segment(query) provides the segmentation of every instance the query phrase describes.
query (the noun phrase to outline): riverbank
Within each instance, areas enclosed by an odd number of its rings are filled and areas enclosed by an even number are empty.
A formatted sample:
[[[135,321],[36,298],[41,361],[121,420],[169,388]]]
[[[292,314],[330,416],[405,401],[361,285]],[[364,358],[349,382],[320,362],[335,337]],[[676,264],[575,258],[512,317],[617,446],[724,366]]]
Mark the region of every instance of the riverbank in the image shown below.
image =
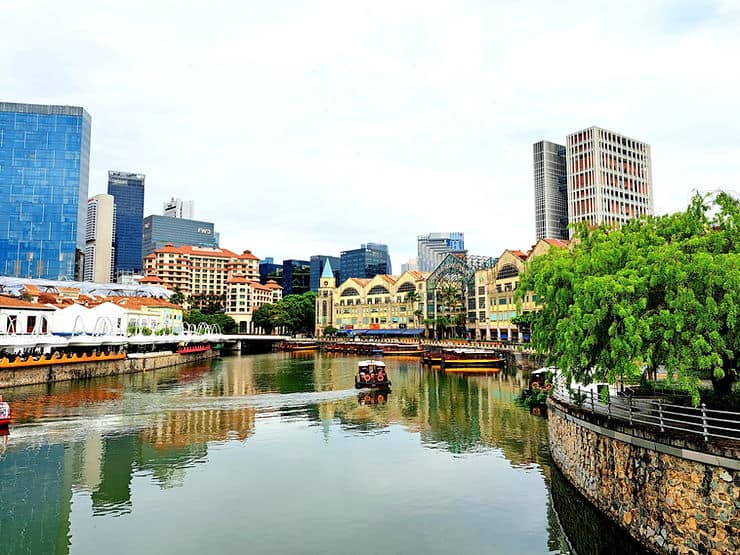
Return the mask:
[[[204,352],[179,354],[170,352],[139,354],[131,354],[125,359],[88,362],[82,362],[78,364],[50,365],[0,370],[0,388],[4,388],[57,382],[136,373],[165,368],[219,357],[219,351],[209,350]]]

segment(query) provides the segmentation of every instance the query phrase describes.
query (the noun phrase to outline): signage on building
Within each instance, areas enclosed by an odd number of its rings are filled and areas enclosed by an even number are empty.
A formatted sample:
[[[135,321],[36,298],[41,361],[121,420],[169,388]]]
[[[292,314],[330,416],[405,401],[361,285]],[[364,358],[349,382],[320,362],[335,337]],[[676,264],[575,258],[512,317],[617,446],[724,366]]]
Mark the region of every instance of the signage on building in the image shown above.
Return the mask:
[[[213,231],[207,228],[198,227],[197,230],[198,233],[206,234],[210,235],[212,232]]]

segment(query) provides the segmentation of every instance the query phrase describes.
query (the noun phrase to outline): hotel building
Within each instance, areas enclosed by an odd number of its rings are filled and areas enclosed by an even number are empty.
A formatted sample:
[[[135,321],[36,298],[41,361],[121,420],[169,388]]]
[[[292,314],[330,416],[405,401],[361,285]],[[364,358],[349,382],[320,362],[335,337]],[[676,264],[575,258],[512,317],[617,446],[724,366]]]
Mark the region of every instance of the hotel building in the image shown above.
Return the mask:
[[[591,127],[568,135],[566,146],[566,156],[568,211],[569,223],[586,222],[593,225],[604,224],[618,226],[633,218],[653,214],[653,202],[651,152],[650,145],[605,129]]]
[[[228,292],[227,279],[238,275],[259,282],[258,258],[248,250],[239,255],[226,249],[211,247],[183,246],[177,247],[169,244],[148,255],[144,258],[146,275],[141,283],[162,285],[172,290],[177,289],[187,298],[193,297],[193,307],[200,308],[204,305],[206,296],[216,296],[225,300]]]

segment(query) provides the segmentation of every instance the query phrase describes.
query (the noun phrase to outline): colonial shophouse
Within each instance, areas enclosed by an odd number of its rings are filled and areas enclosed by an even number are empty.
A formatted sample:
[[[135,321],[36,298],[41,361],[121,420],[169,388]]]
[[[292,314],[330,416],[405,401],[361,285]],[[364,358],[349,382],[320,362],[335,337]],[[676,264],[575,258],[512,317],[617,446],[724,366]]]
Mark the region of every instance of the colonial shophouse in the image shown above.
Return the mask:
[[[316,325],[315,334],[320,337],[328,326],[341,330],[359,332],[366,330],[405,330],[409,334],[414,330],[421,331],[423,314],[423,300],[426,296],[425,279],[430,274],[413,271],[406,272],[399,276],[377,275],[370,279],[358,278],[350,278],[337,287],[329,261],[321,275],[316,304]]]

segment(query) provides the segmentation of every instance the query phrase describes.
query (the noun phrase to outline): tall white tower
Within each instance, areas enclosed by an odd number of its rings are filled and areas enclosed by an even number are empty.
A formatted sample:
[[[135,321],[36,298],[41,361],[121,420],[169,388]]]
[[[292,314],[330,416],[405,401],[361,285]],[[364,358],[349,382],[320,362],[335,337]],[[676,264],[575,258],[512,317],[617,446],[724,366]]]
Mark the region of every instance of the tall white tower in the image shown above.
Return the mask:
[[[83,280],[98,283],[109,283],[113,281],[114,271],[114,250],[116,211],[113,196],[108,194],[99,194],[89,199],[87,206],[87,219],[85,253],[83,271]]]
[[[171,197],[170,201],[164,202],[163,215],[165,216],[183,219],[194,219],[194,203],[192,200],[188,201],[184,201],[178,198]]]

